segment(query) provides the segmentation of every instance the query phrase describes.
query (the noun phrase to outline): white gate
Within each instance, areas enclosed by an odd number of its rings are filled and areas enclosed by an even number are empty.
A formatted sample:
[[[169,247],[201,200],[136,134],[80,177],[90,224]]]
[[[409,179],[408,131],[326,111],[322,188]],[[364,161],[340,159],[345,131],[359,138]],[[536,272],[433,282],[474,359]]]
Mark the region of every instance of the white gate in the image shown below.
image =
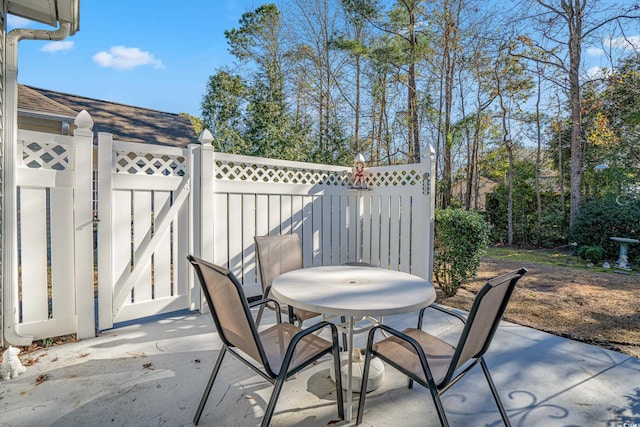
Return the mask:
[[[5,295],[11,294],[10,300],[3,302],[3,311],[14,315],[15,335],[34,340],[74,333],[81,339],[94,336],[93,230],[91,193],[92,153],[92,120],[84,110],[76,119],[75,137],[22,130],[18,132],[15,182],[17,189],[17,216],[14,223],[16,239],[10,249],[16,254],[12,259],[17,260],[14,276],[5,281]]]
[[[100,330],[111,328],[115,323],[194,307],[191,302],[186,257],[189,252],[190,241],[189,200],[191,173],[189,149],[126,142],[113,140],[111,134],[98,133],[98,303],[99,318],[98,326]]]

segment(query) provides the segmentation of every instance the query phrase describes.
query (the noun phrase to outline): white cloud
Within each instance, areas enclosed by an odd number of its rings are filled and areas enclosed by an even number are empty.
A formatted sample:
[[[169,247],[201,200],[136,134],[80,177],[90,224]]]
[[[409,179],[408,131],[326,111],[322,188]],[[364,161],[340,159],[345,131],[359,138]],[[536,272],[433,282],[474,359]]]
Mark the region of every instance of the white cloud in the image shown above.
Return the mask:
[[[54,53],[56,52],[69,50],[74,47],[74,41],[54,41],[46,44],[40,49],[41,51]]]
[[[612,38],[607,37],[602,40],[602,44],[603,48],[591,47],[587,48],[586,51],[587,54],[593,56],[602,56],[605,54],[605,50],[618,50],[627,51],[640,50],[640,35],[633,36]]]
[[[16,28],[25,28],[29,27],[34,24],[34,22],[25,18],[19,17],[14,15],[8,14],[7,17],[7,23],[9,27]]]
[[[609,45],[614,48],[625,50],[632,50],[640,48],[640,35],[634,35],[636,36],[625,37],[627,38],[620,37],[612,39],[605,39],[605,45]]]
[[[588,79],[603,79],[609,77],[611,74],[611,69],[607,67],[597,66],[592,66],[586,70],[586,75]]]
[[[162,61],[158,60],[151,53],[142,51],[138,48],[131,48],[123,46],[114,46],[110,48],[109,52],[103,51],[96,53],[93,57],[94,61],[101,66],[107,68],[112,67],[118,69],[132,69],[139,66],[152,65],[156,68],[163,68]]]
[[[601,48],[589,47],[591,48],[587,48],[586,52],[588,55],[595,56],[600,56],[604,55],[604,50]]]

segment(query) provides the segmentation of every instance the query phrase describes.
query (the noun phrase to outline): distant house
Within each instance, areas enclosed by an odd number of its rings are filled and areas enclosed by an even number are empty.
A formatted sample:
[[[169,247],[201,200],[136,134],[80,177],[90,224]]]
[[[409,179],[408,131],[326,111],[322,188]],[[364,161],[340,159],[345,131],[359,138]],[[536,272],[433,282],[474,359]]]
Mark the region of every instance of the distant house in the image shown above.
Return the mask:
[[[104,132],[113,134],[114,139],[144,143],[183,147],[198,140],[189,118],[176,114],[100,100],[18,84],[18,128],[60,134],[73,134],[73,122],[79,111],[86,110],[94,121],[93,133]]]
[[[481,176],[479,179],[477,195],[477,202],[476,199],[476,194],[475,189],[472,189],[471,200],[470,205],[472,209],[476,209],[480,211],[486,210],[486,205],[487,195],[492,192],[494,188],[498,185],[498,183],[489,179]],[[466,178],[455,182],[452,187],[452,196],[458,200],[464,206],[466,205],[467,195],[467,182]]]

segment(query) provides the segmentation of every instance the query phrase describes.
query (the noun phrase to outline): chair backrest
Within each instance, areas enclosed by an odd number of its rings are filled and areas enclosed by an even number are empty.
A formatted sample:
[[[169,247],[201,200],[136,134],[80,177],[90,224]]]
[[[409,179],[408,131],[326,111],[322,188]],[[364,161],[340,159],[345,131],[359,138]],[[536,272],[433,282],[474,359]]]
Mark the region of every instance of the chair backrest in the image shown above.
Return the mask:
[[[187,258],[194,267],[196,272],[219,334],[224,343],[228,346],[238,348],[259,362],[265,364],[264,351],[261,346],[256,328],[241,285],[231,271],[190,255]]]
[[[298,234],[294,234],[259,236],[254,237],[255,241],[263,293],[265,293],[276,277],[287,272],[303,268],[302,253]]]
[[[498,327],[517,282],[527,271],[524,267],[520,269],[497,277],[488,281],[481,289],[477,295],[470,311],[464,328],[460,338],[448,372],[443,383],[447,384],[452,378],[456,370],[471,359],[477,359],[484,355],[488,348]]]

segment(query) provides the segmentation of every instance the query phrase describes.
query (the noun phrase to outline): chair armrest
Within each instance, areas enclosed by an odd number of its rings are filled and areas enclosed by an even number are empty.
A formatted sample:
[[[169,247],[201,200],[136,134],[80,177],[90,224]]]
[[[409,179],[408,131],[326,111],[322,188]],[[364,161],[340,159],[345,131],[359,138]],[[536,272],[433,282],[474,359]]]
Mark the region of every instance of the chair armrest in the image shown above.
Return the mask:
[[[328,326],[333,330],[335,330],[337,337],[337,330],[336,325],[332,323],[327,321],[320,321],[320,322],[305,329],[303,329],[297,333],[292,338],[290,345],[295,345],[301,339],[305,336],[317,331],[318,330]]]
[[[249,308],[253,308],[257,306],[263,305],[268,303],[272,303],[275,304],[277,310],[276,311],[276,318],[278,323],[281,323],[281,311],[279,303],[275,299],[269,298],[262,298],[262,299],[249,303]]]
[[[379,354],[373,350],[374,337],[376,330],[380,329],[390,335],[392,335],[408,343],[414,350],[420,361],[426,376],[426,380],[430,387],[436,388],[432,372],[425,355],[424,350],[418,341],[404,333],[386,325],[376,325],[369,331],[367,343],[367,358],[374,354]]]
[[[268,303],[270,302],[275,304],[279,311],[280,307],[279,302],[271,298],[263,298],[250,303],[249,302],[249,307],[251,308]]]
[[[289,366],[293,357],[294,352],[297,346],[304,337],[321,329],[328,326],[330,327],[332,335],[332,347],[339,348],[338,341],[338,335],[336,325],[327,321],[322,321],[306,329],[301,330],[293,336],[289,344],[283,359],[282,367],[286,369],[288,375],[289,375],[295,372],[293,371],[288,372]],[[307,364],[304,364],[295,370],[297,371]]]
[[[293,356],[293,352],[295,348],[302,338],[323,328],[329,326],[331,330],[334,343],[334,345],[338,345],[337,337],[338,337],[336,325],[330,322],[326,321],[321,321],[321,322],[300,331],[293,336],[290,342],[287,350],[287,354],[291,353],[291,356]]]
[[[422,330],[422,327],[424,312],[427,308],[432,308],[436,310],[455,317],[461,321],[464,325],[466,322],[466,317],[454,311],[450,308],[440,304],[434,303],[430,305],[421,309],[419,313],[418,325],[417,328]]]

